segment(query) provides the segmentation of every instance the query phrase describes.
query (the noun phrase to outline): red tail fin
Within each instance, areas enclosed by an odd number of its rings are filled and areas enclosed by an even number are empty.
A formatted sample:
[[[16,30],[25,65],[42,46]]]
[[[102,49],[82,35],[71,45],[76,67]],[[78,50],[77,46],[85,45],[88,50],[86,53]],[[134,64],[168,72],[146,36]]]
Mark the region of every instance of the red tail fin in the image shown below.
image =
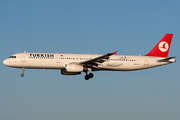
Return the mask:
[[[174,34],[165,34],[165,35],[153,49],[147,54],[144,56],[162,57],[163,57],[167,58],[169,51],[173,35]]]

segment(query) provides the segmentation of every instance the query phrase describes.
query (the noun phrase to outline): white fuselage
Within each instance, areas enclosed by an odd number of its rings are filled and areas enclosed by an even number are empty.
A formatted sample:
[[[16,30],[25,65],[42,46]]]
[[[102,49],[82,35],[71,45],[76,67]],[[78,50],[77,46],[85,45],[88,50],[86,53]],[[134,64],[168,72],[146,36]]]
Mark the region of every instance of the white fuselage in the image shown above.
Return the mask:
[[[4,64],[10,67],[20,68],[37,69],[64,69],[66,65],[66,64],[73,63],[78,63],[96,58],[103,55],[89,54],[73,54],[55,53],[18,53],[11,56],[15,56],[14,58],[12,57],[7,59],[3,61]],[[119,55],[111,55],[109,59],[104,62],[100,64],[99,63],[95,70],[102,70],[121,71],[127,71],[136,70],[145,69],[149,68],[163,65],[175,62],[175,59],[172,59],[168,62],[159,62],[157,61],[165,58],[161,57],[157,57],[141,56],[137,56]]]
[[[145,69],[154,67],[168,64],[176,62],[175,57],[168,57],[168,54],[170,47],[173,35],[174,34],[165,34],[165,35],[156,45],[149,53],[144,56],[138,56],[120,55],[116,55],[117,51],[116,51],[112,53],[108,53],[103,55],[93,54],[75,54],[53,53],[18,53],[11,56],[7,59],[3,61],[3,64],[10,67],[21,68],[22,68],[22,72],[21,77],[24,77],[24,70],[28,68],[29,69],[61,69],[61,74],[64,75],[77,75],[82,73],[80,72],[85,72],[86,74],[84,78],[87,80],[91,78],[95,75],[91,72],[94,71],[104,70],[117,71],[128,71]]]

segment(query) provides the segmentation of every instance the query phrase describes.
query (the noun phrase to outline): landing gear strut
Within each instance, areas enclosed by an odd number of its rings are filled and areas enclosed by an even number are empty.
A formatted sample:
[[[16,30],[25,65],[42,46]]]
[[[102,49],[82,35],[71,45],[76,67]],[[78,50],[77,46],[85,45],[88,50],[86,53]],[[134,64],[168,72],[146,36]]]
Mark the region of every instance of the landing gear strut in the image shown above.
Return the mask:
[[[89,80],[89,78],[93,78],[94,74],[93,76],[93,72],[92,74],[90,69],[89,72],[90,72],[89,75],[87,70],[86,73],[86,74],[84,78],[86,79],[84,80]]]
[[[21,77],[24,77],[24,74],[25,68],[23,68],[22,71]]]

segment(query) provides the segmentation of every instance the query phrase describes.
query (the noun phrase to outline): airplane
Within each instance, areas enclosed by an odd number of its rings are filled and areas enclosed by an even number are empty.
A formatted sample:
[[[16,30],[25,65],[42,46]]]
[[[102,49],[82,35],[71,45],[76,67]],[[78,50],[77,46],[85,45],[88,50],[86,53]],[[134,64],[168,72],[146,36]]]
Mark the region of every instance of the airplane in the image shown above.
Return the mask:
[[[116,55],[117,51],[111,53],[103,54],[105,55],[95,54],[77,54],[55,53],[39,53],[27,52],[14,54],[12,55],[8,58],[3,61],[3,64],[9,67],[20,68],[22,69],[22,72],[21,77],[24,77],[24,73],[25,69],[56,69],[61,70],[61,74],[64,75],[76,75],[80,74],[83,72],[87,73],[86,74],[84,78],[86,79],[84,80],[88,80],[94,76],[93,71],[98,71],[102,70],[111,71],[131,71],[145,69],[164,65],[176,62],[175,57],[168,57],[168,55],[173,35],[174,34],[166,34],[149,53],[143,56],[118,55]]]

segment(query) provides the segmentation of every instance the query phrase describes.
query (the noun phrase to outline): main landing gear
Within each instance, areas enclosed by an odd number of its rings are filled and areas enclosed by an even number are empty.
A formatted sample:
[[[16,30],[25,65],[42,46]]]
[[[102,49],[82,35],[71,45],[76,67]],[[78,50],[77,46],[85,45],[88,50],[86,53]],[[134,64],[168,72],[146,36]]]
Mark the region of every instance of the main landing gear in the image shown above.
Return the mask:
[[[21,77],[24,77],[24,74],[25,68],[23,68],[22,71]]]
[[[93,78],[94,74],[93,76],[93,73],[91,73],[91,70],[89,74],[87,72],[89,71],[86,71],[86,74],[84,78],[86,79],[84,80],[89,80],[89,78]]]

